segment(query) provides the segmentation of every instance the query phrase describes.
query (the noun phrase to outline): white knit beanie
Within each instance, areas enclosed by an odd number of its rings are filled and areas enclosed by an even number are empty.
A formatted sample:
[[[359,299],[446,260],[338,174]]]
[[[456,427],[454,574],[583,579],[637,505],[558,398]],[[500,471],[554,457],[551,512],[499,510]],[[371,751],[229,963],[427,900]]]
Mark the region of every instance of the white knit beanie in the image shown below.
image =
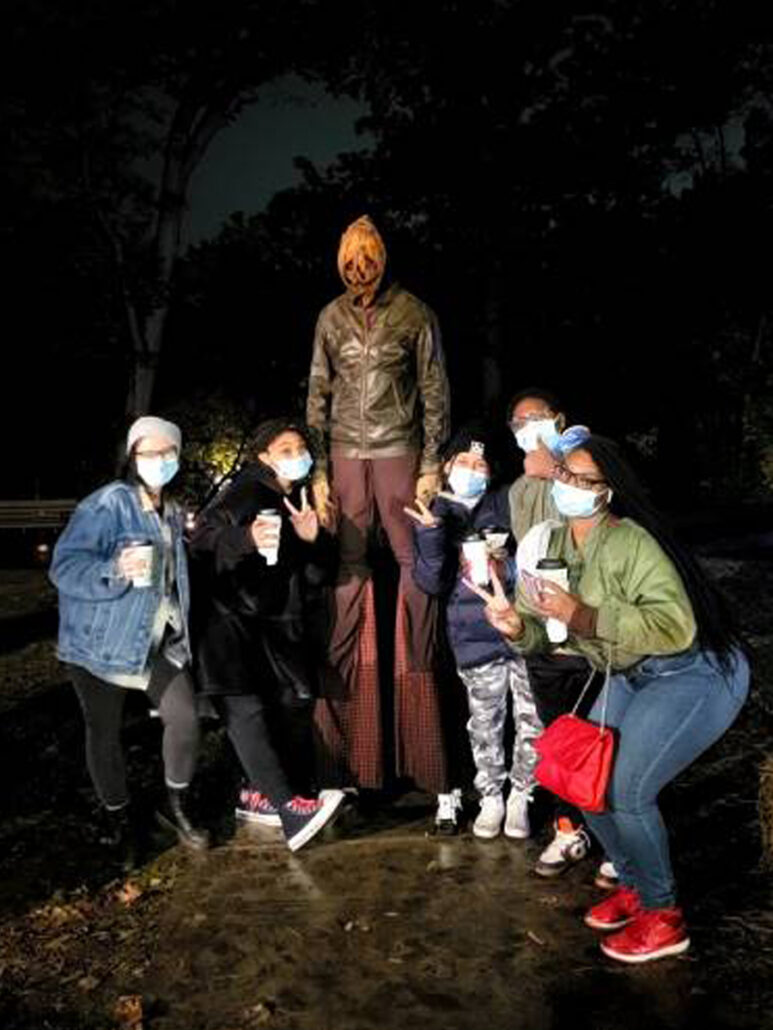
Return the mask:
[[[178,426],[173,423],[154,416],[143,416],[135,420],[128,431],[126,447],[127,456],[137,441],[143,437],[152,436],[162,437],[169,440],[177,449],[178,454],[181,450],[181,432]]]

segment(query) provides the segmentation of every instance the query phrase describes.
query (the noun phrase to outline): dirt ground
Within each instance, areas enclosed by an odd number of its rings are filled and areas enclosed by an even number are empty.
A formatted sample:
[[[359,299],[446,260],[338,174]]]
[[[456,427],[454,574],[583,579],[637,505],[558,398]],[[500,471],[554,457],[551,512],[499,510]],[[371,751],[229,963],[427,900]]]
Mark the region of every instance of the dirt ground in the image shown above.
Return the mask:
[[[263,1026],[273,1030],[494,1030],[712,1028],[773,1029],[773,913],[770,875],[761,859],[758,799],[759,765],[773,749],[773,583],[771,562],[713,561],[712,565],[741,611],[755,650],[753,695],[732,731],[662,794],[693,945],[684,956],[638,968],[611,963],[599,953],[595,934],[582,925],[581,913],[599,894],[592,884],[597,855],[555,881],[542,881],[530,871],[547,835],[544,804],[535,806],[536,839],[479,841],[468,830],[456,838],[433,838],[431,798],[411,792],[354,800],[316,842],[292,856],[273,830],[235,826],[231,813],[239,775],[221,731],[212,725],[206,733],[197,786],[201,815],[215,833],[216,845],[206,856],[191,856],[158,836],[146,864],[128,879],[106,861],[98,843],[94,804],[83,764],[80,713],[53,657],[46,620],[0,653],[0,1028],[4,1030],[252,1030]],[[132,781],[147,788],[160,781],[157,721],[147,718],[140,699],[128,709],[126,737]],[[0,574],[0,595],[15,591],[31,620],[52,604],[38,574]],[[18,618],[19,609],[0,600],[0,618]]]

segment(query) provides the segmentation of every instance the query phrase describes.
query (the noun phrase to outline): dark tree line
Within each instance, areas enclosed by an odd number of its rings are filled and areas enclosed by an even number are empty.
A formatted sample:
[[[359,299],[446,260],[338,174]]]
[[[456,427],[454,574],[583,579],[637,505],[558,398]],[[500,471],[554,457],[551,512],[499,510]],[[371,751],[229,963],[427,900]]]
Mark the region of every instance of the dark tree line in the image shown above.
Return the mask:
[[[209,6],[91,1],[74,13],[47,2],[11,4],[5,13],[8,89],[2,117],[12,149],[4,170],[2,245],[15,263],[13,301],[26,328],[27,380],[21,392],[60,420],[68,412],[85,433],[93,420],[103,428],[105,452],[95,445],[83,478],[109,463],[112,441],[129,414],[159,404],[195,426],[198,413],[229,414],[232,439],[264,411],[301,406],[315,313],[338,289],[334,258],[339,231],[348,220],[366,210],[384,227],[394,273],[441,314],[458,417],[482,408],[501,414],[506,396],[525,382],[545,382],[566,395],[575,416],[615,435],[631,435],[673,495],[758,496],[771,485],[771,305],[766,251],[771,225],[773,134],[773,42],[763,17],[729,0],[608,0],[593,5],[455,0],[349,7],[301,1]],[[235,214],[217,238],[182,254],[180,235],[190,177],[210,141],[268,81],[291,70],[365,102],[374,146],[320,170],[301,160],[303,183],[277,196],[261,215]]]

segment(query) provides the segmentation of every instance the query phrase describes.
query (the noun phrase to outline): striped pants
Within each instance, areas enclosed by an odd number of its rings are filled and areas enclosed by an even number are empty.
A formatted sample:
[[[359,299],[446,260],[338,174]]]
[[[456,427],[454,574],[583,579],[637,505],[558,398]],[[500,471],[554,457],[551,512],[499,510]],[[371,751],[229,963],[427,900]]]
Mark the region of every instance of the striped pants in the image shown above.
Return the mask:
[[[470,717],[467,724],[476,771],[475,785],[481,796],[500,794],[506,779],[504,734],[509,695],[512,696],[515,733],[511,766],[509,775],[513,791],[524,792],[531,790],[534,784],[534,769],[538,758],[533,742],[543,728],[537,713],[523,658],[513,657],[499,659],[474,667],[457,670],[467,689]]]

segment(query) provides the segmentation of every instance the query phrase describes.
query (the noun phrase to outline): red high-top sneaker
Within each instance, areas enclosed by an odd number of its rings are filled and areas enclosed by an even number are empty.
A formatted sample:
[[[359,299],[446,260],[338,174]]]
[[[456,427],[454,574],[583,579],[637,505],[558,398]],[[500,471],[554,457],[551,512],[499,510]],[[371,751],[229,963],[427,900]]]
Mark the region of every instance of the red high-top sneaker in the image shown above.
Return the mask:
[[[600,945],[605,954],[612,958],[629,963],[641,963],[668,956],[681,954],[688,949],[690,943],[680,908],[673,907],[649,910],[642,909],[638,915],[621,931],[603,939]]]
[[[605,931],[619,929],[629,924],[642,911],[638,893],[633,889],[622,886],[616,889],[603,900],[589,909],[584,918],[585,924],[594,929]]]

